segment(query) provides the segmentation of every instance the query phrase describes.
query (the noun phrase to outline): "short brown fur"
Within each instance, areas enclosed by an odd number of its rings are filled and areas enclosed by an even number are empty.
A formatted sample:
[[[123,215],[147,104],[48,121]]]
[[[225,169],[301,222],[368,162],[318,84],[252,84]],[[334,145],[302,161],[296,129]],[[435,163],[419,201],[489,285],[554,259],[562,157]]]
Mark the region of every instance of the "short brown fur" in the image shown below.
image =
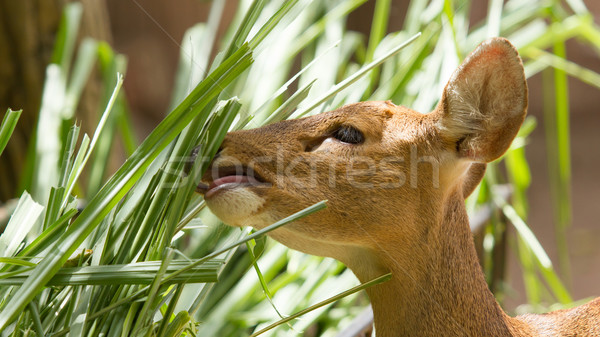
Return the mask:
[[[482,179],[486,163],[498,158],[507,150],[525,117],[527,106],[527,89],[521,61],[514,47],[506,39],[494,38],[481,44],[455,72],[446,87],[439,105],[432,113],[424,114],[387,102],[362,102],[304,119],[285,121],[257,129],[229,133],[212,168],[240,165],[254,170],[267,184],[229,186],[207,192],[206,201],[211,210],[229,225],[263,228],[274,221],[322,200],[328,200],[328,208],[273,232],[271,236],[289,247],[312,254],[333,257],[343,262],[364,282],[391,271],[393,276],[391,280],[367,290],[373,306],[377,336],[600,336],[600,298],[574,309],[557,311],[542,315],[526,315],[513,318],[504,313],[488,288],[478,262],[469,227],[464,201]],[[341,125],[354,127],[365,135],[361,144],[347,144],[331,136]],[[209,171],[203,179],[209,184],[218,179]]]

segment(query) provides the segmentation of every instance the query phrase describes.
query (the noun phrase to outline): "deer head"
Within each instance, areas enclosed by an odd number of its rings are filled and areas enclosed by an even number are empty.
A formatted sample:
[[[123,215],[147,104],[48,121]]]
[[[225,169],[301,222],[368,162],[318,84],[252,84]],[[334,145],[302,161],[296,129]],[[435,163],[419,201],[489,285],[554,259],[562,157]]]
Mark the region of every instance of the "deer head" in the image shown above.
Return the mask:
[[[328,209],[274,231],[270,236],[290,247],[312,254],[337,258],[344,262],[367,249],[375,249],[379,240],[392,240],[408,247],[429,231],[418,220],[424,216],[434,217],[444,199],[452,190],[461,189],[464,198],[476,185],[482,177],[484,163],[494,160],[506,151],[524,119],[527,105],[527,88],[520,59],[514,47],[506,40],[498,38],[482,43],[455,72],[446,87],[438,107],[427,115],[389,102],[364,102],[347,105],[336,110],[301,119],[284,121],[256,129],[233,132],[227,135],[217,156],[203,179],[207,185],[200,189],[211,211],[229,225],[262,227],[321,200],[328,200]]]

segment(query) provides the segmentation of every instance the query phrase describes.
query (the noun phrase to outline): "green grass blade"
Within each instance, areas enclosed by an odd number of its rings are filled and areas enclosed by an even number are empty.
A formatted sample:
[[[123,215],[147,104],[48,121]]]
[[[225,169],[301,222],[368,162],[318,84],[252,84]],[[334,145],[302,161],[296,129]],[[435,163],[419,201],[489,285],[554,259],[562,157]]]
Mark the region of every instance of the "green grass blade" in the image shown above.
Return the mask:
[[[168,325],[165,332],[164,337],[173,337],[180,336],[185,327],[190,320],[190,314],[186,311],[180,311],[172,321]]]
[[[450,35],[454,44],[457,57],[459,60],[463,60],[464,58],[459,47],[457,32],[457,26],[455,23],[455,19],[457,19],[455,9],[453,5],[453,0],[444,0],[443,13],[448,21],[448,24],[444,24],[444,28],[446,28],[450,31]]]
[[[283,315],[280,313],[272,299],[273,295],[269,289],[268,284],[263,275],[257,263],[256,263],[260,255],[255,254],[255,249],[257,249],[257,245],[255,240],[252,240],[246,243],[247,248],[252,260],[252,264],[255,271],[259,280],[259,282],[264,293],[271,306],[275,311],[280,318],[284,319]],[[264,240],[262,243],[262,249],[264,249]]]
[[[70,166],[70,171],[69,169],[68,174],[62,194],[62,199],[59,204],[61,209],[65,208],[66,205],[72,197],[71,193],[77,183],[78,178],[81,173],[83,169],[84,161],[86,158],[88,153],[90,142],[89,136],[86,134],[84,134],[77,153]]]
[[[78,136],[79,138],[80,127],[74,124],[70,129],[65,143],[63,152],[61,160],[60,159],[61,165],[59,171],[61,173],[58,182],[57,186],[64,189],[66,187],[68,180],[70,172],[71,174],[74,159],[73,156],[77,144]]]
[[[36,303],[35,302],[31,302],[28,306],[28,308],[30,312],[33,319],[35,331],[39,337],[43,337],[45,336],[44,329],[42,325],[38,308]]]
[[[495,37],[500,36],[501,24],[500,25],[501,20],[503,4],[503,0],[493,0],[489,2],[487,22],[487,37]]]
[[[14,265],[30,267],[36,266],[36,264],[19,258],[4,257],[0,257],[0,263],[8,265]]]
[[[32,188],[31,192],[34,198],[40,202],[45,202],[48,198],[48,194],[51,187],[56,185],[59,179],[58,167],[59,163],[61,140],[60,140],[62,120],[62,111],[66,87],[62,71],[56,64],[50,64],[46,70],[46,77],[44,85],[36,135],[35,154],[35,164]]]
[[[117,97],[120,89],[123,83],[123,79],[122,75],[118,74],[117,77],[117,82],[114,88],[114,90],[105,110],[99,122],[95,132],[88,149],[84,152],[85,156],[82,162],[78,165],[74,166],[75,173],[69,180],[66,190],[65,197],[63,201],[62,207],[64,208],[76,182],[83,170],[93,151],[98,140],[99,139],[105,124],[108,118]]]
[[[35,202],[27,192],[24,192],[20,199],[18,204],[0,238],[0,256],[4,256],[8,257],[12,256],[16,253],[19,246],[23,241],[40,216],[43,210],[43,206]]]
[[[98,43],[94,40],[86,37],[80,45],[74,65],[71,77],[68,82],[65,95],[65,100],[63,114],[63,119],[69,119],[73,118],[83,90],[96,62],[97,56]]]
[[[365,62],[369,62],[373,61],[377,47],[386,34],[391,6],[391,0],[377,0],[375,6],[374,15],[372,22],[369,39],[366,52]],[[370,75],[370,80],[368,88],[364,90],[363,99],[367,99],[371,94],[379,76],[378,68],[375,68]]]
[[[284,323],[288,322],[314,310],[357,292],[370,287],[387,281],[391,279],[392,275],[390,272],[390,274],[386,274],[379,277],[338,294],[323,301],[315,304],[309,307],[272,324],[265,328],[254,333],[249,337],[254,337],[262,334]]]
[[[51,62],[60,66],[60,68],[64,70],[65,77],[70,66],[76,42],[83,10],[83,5],[80,3],[69,3],[64,8],[56,40]]]
[[[375,50],[377,46],[382,40],[386,33],[391,5],[391,0],[377,0],[375,5],[375,9],[374,16],[372,22],[369,39],[368,45],[366,53],[366,61],[371,62],[375,54]]]
[[[175,107],[182,101],[192,88],[194,84],[197,84],[206,74],[209,63],[209,59],[207,53],[211,48],[206,47],[206,42],[207,28],[205,24],[197,24],[185,32],[181,45],[182,52],[180,54],[179,62],[175,78],[175,82],[170,105],[171,110]]]
[[[1,155],[7,144],[15,128],[19,118],[23,110],[12,111],[9,107],[0,125],[0,155]]]
[[[543,275],[548,283],[554,294],[561,303],[568,303],[572,302],[572,298],[556,274],[550,259],[541,245],[533,233],[525,223],[519,216],[512,206],[508,205],[502,200],[495,198],[495,201],[502,210],[504,214],[511,222],[525,243],[530,248],[538,263]]]
[[[393,67],[393,71],[391,76],[387,78],[382,74],[380,86],[369,99],[373,100],[389,100],[404,101],[404,96],[399,94],[405,92],[406,87],[409,82],[419,70],[425,59],[430,56],[430,45],[435,42],[435,36],[438,30],[437,26],[430,26],[423,31],[423,36],[415,42],[412,48],[412,53],[410,53],[406,59],[402,59],[398,64],[403,67]]]
[[[128,154],[129,156],[134,150],[134,146],[132,125],[128,124],[126,102],[123,93],[116,96],[114,104],[104,127],[104,131],[101,132],[93,153],[93,161],[89,168],[90,171],[87,186],[86,197],[96,194],[104,181],[109,161],[110,163],[111,150],[117,131],[120,131],[126,147],[131,149]],[[126,59],[124,55],[117,54],[105,43],[99,43],[97,49],[96,47],[104,86],[101,106],[106,107],[113,97],[113,85],[126,70]],[[122,125],[118,124],[122,119],[126,123]],[[99,119],[102,120],[104,115]]]
[[[527,50],[524,54],[529,57],[534,58],[538,61],[547,66],[551,66],[564,72],[573,77],[577,78],[583,82],[600,89],[600,74],[591,70],[566,59],[564,57],[560,57],[556,55],[536,48],[532,48]]]
[[[571,166],[570,143],[570,134],[569,101],[568,80],[567,75],[563,70],[554,69],[554,90],[556,118],[556,135],[558,167],[557,166],[559,180],[556,183],[558,192],[555,196],[555,204],[557,213],[556,224],[556,231],[557,247],[559,251],[559,261],[560,269],[563,277],[569,284],[571,279],[570,270],[570,265],[566,235],[566,229],[571,225]],[[556,56],[562,58],[566,58],[566,46],[564,42],[556,42],[553,51]]]
[[[234,35],[223,55],[227,57],[237,48],[243,44],[246,40],[252,28],[256,22],[265,4],[265,0],[253,0],[251,4]]]
[[[538,279],[536,271],[536,259],[529,246],[521,237],[517,237],[517,243],[519,259],[520,264],[523,271],[523,279],[528,303],[536,305],[541,303],[542,298],[541,293],[542,287]]]
[[[107,285],[140,284],[144,285],[151,284],[155,279],[161,268],[161,261],[149,261],[136,263],[63,268],[62,267],[48,283],[48,285],[55,286]],[[217,282],[217,271],[220,267],[223,261],[217,260],[212,261],[208,261],[199,266],[189,269],[185,272],[180,273],[175,277],[170,278],[168,282],[163,282],[162,284],[196,283]],[[0,274],[0,285],[5,286],[21,286],[27,278],[33,273],[29,270],[6,278],[4,273]],[[164,270],[165,275],[169,275],[190,264],[188,261],[172,261],[167,265],[165,265]]]
[[[546,281],[553,294],[560,303],[565,304],[569,304],[573,302],[573,299],[568,290],[560,279],[558,275],[554,269],[546,267],[538,263],[540,262],[537,261],[542,275]]]
[[[222,15],[225,5],[225,1],[212,1],[207,24],[201,23],[188,29],[184,35],[181,45],[181,50],[178,69],[177,68],[176,80],[172,94],[172,99],[170,105],[170,109],[174,108],[189,92],[193,86],[194,86],[207,75],[210,62],[210,57],[214,47],[215,41]]]
[[[169,321],[173,314],[177,303],[182,294],[183,290],[183,285],[178,285],[172,298],[170,301],[168,306],[163,315],[163,318],[157,333],[158,336],[164,336],[167,330]]]
[[[531,249],[535,256],[540,261],[541,265],[552,269],[552,262],[539,242],[531,230],[523,220],[519,217],[517,213],[512,206],[508,204],[503,200],[498,197],[497,196],[494,200],[501,209],[517,230],[519,234]]]
[[[144,302],[142,308],[139,312],[139,317],[136,322],[132,330],[131,330],[133,335],[139,334],[141,327],[146,324],[150,318],[147,312],[151,309],[149,308],[155,304],[155,298],[157,297],[162,278],[163,279],[172,260],[173,254],[173,250],[167,247],[165,250],[166,252],[163,254],[161,263],[159,269],[154,273],[152,281],[149,287],[148,293]]]
[[[576,14],[581,15],[589,15],[590,13],[585,4],[582,0],[566,0],[567,3]]]

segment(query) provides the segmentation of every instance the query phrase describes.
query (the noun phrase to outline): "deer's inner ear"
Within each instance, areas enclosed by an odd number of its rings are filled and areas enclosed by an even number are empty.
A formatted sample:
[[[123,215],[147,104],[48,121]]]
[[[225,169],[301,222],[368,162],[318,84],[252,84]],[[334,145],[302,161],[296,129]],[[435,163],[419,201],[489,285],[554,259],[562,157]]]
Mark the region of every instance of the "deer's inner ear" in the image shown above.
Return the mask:
[[[461,157],[479,162],[490,162],[501,156],[508,148],[524,119],[527,107],[527,87],[522,62],[515,48],[504,38],[494,38],[483,43],[472,53],[467,58],[453,74],[445,89],[436,113],[440,115],[439,126],[442,136],[456,145],[457,154]]]

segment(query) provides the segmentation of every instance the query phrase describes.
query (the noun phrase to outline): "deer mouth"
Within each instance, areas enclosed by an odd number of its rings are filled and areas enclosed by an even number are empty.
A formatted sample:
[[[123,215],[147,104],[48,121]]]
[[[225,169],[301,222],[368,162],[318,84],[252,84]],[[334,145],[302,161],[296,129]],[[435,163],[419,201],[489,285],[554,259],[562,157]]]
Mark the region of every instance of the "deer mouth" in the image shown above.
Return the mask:
[[[202,180],[196,188],[196,192],[204,194],[205,199],[210,197],[222,191],[244,187],[269,187],[272,185],[253,169],[245,166],[227,166],[216,168],[218,169],[209,168]]]

